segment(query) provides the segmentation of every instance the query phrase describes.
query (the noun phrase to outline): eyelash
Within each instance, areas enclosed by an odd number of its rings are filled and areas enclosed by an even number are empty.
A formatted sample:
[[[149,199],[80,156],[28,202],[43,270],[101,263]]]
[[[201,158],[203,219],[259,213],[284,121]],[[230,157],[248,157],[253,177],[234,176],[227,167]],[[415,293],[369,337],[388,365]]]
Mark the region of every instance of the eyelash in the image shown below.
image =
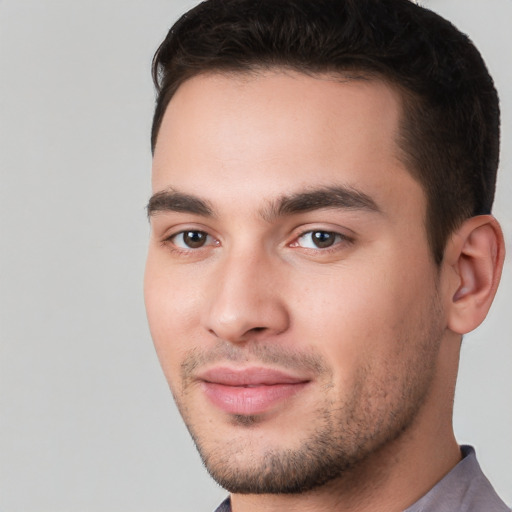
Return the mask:
[[[169,248],[174,252],[185,254],[189,254],[198,251],[207,247],[217,246],[221,243],[205,231],[197,229],[187,229],[175,233],[165,238],[161,244]],[[208,239],[208,238],[213,239],[213,243],[208,244],[206,239],[206,243],[197,247],[181,247],[177,245],[175,239],[180,236],[184,236],[187,234],[193,234],[204,236]],[[183,245],[187,245],[184,242]]]
[[[324,253],[331,253],[340,250],[340,245],[353,245],[354,239],[339,232],[319,229],[310,229],[300,233],[291,243],[287,244],[288,247],[295,248],[301,248],[307,252]],[[203,249],[220,246],[220,242],[205,231],[196,229],[189,229],[174,233],[163,240],[162,244],[174,252],[180,254],[189,255]],[[299,241],[308,235],[313,235],[320,234],[330,236],[334,236],[335,240],[331,244],[324,247],[304,247],[300,245]],[[181,247],[175,243],[176,237],[183,236],[187,234],[193,234],[207,237],[205,244],[195,247]],[[208,238],[212,239],[214,243],[208,243]],[[184,241],[182,245],[187,245]]]
[[[309,229],[299,234],[291,244],[288,245],[291,247],[298,247],[310,251],[325,253],[336,252],[334,251],[340,250],[340,245],[353,244],[354,239],[339,232],[320,229]],[[304,247],[299,244],[299,241],[308,235],[314,235],[319,234],[336,237],[332,244],[324,247]]]

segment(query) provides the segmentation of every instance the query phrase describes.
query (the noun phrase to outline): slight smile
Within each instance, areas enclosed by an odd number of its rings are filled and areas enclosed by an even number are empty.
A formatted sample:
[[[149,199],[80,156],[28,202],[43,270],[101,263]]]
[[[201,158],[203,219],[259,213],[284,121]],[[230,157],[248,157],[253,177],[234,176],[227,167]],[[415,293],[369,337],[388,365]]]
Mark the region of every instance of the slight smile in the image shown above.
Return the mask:
[[[213,404],[229,414],[244,415],[255,415],[267,412],[279,403],[289,398],[305,388],[311,380],[306,378],[294,376],[281,371],[268,368],[256,367],[237,369],[225,367],[215,367],[199,374],[198,379],[205,394]]]

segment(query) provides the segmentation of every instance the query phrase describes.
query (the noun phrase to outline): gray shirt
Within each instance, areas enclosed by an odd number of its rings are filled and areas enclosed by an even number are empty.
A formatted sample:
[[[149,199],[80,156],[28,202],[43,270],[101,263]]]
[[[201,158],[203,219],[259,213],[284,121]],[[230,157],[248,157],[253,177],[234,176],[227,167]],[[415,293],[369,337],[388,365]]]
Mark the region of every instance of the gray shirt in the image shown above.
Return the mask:
[[[483,473],[476,458],[474,449],[469,446],[462,446],[461,451],[463,458],[451,471],[426,494],[403,512],[507,512],[511,511],[498,496],[490,483]],[[230,501],[228,497],[214,512],[231,512]]]

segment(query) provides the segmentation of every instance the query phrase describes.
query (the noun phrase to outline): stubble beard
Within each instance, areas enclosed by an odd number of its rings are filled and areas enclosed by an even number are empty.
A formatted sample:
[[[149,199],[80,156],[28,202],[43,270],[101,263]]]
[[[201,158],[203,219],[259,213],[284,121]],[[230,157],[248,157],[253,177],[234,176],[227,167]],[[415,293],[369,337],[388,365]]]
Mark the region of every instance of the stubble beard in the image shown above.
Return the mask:
[[[233,415],[230,421],[240,429],[242,440],[235,442],[227,438],[213,443],[207,440],[189,412],[185,401],[175,394],[176,402],[207,470],[220,486],[234,494],[299,494],[319,488],[336,479],[347,479],[369,460],[371,456],[403,435],[412,425],[428,395],[435,371],[435,359],[442,336],[442,330],[435,322],[429,323],[435,315],[425,319],[419,342],[415,341],[416,353],[409,361],[406,373],[397,377],[392,371],[382,379],[375,379],[370,367],[362,367],[358,373],[352,393],[340,403],[326,399],[307,419],[297,418],[299,422],[314,426],[294,447],[286,448],[281,446],[254,450],[250,441],[243,440],[243,431],[257,428],[262,419],[258,416]],[[289,356],[272,347],[255,346],[253,350],[259,361],[285,361]],[[332,374],[325,362],[317,356],[309,356],[303,364],[310,365],[312,360],[324,377],[324,390],[333,388]],[[221,351],[228,359],[237,360],[246,359],[248,354],[239,352],[237,346]],[[191,354],[184,366],[198,366],[207,358]],[[403,347],[414,340],[405,334],[398,344]],[[301,357],[294,356],[293,366]],[[187,394],[187,387],[184,383],[183,392]],[[390,389],[393,396],[389,399]],[[434,306],[435,314],[439,310]]]
[[[346,440],[350,435],[345,436],[337,429],[330,411],[317,411],[317,415],[324,414],[321,423],[309,437],[302,442],[298,448],[271,448],[265,451],[261,455],[253,454],[250,445],[237,444],[229,446],[229,442],[221,448],[211,449],[202,442],[200,436],[195,435],[193,428],[189,429],[206,469],[218,484],[230,492],[237,494],[294,494],[303,493],[322,486],[352,469],[363,456],[359,450],[353,453],[345,448]],[[258,424],[260,420],[255,416],[237,416],[232,419],[232,423],[240,427],[248,429]],[[244,462],[237,461],[239,453],[250,452],[252,456],[246,456]]]

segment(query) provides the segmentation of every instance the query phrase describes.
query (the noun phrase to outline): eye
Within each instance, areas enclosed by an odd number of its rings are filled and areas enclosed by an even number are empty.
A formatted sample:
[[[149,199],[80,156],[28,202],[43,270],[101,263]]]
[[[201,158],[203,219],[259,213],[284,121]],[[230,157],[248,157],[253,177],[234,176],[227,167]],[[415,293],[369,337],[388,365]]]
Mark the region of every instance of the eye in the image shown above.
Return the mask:
[[[215,244],[215,240],[209,235],[206,232],[197,230],[186,230],[188,231],[183,231],[171,236],[168,240],[174,244],[177,248],[184,249],[198,249],[205,246]]]
[[[328,231],[316,230],[318,231],[307,231],[297,238],[296,242],[292,245],[310,249],[323,249],[328,248],[348,238],[339,233]]]

